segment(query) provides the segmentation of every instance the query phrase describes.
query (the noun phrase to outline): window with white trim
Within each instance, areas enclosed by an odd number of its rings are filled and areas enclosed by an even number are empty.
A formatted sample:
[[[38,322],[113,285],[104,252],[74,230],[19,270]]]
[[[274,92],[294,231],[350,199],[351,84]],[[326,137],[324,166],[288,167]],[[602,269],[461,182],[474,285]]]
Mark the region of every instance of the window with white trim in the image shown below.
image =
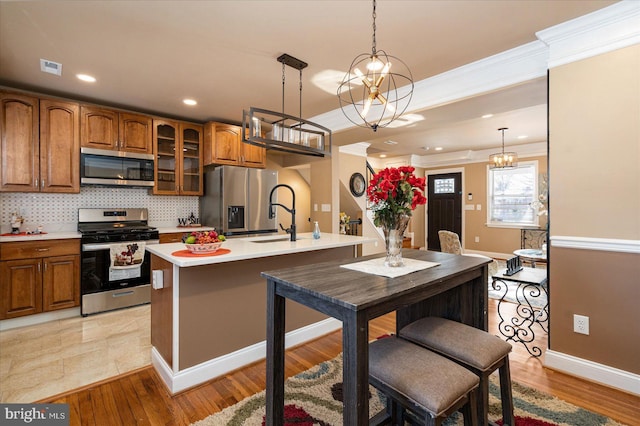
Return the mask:
[[[499,227],[519,227],[538,226],[538,216],[530,204],[537,200],[538,190],[537,175],[538,161],[520,162],[517,168],[488,169],[488,178],[487,225]]]

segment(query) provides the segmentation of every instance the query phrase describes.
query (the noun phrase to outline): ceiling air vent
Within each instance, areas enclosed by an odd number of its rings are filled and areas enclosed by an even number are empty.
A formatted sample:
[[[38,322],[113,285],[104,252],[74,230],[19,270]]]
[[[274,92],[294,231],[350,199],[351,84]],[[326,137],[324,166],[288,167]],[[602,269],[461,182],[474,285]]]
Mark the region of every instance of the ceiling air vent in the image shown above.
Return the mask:
[[[40,59],[41,71],[43,72],[50,73],[56,75],[61,76],[62,70],[62,64],[60,63],[55,62],[43,59]]]

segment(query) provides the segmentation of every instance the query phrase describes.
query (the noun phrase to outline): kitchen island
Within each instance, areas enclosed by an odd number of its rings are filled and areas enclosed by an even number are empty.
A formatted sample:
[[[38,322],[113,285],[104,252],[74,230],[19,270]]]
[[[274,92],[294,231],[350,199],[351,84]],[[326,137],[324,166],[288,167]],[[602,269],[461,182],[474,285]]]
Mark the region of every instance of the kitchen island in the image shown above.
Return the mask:
[[[152,363],[172,394],[194,386],[248,364],[266,358],[266,282],[260,275],[262,271],[356,257],[358,247],[366,243],[373,243],[376,239],[323,233],[320,239],[314,240],[310,232],[298,235],[297,241],[291,242],[288,235],[228,239],[222,247],[230,252],[221,255],[186,257],[178,256],[185,248],[185,244],[177,243],[146,246],[151,255],[151,268],[155,275],[151,297],[151,327]],[[287,304],[286,347],[293,346],[340,328],[342,323],[290,300]]]

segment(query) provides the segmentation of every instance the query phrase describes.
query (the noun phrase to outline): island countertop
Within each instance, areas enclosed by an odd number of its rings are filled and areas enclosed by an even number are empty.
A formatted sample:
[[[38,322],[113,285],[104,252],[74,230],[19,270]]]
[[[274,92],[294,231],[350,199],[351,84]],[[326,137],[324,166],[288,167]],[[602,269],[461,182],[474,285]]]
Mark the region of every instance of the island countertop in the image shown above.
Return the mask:
[[[185,244],[179,243],[174,243],[154,245],[147,245],[146,250],[180,267],[187,267],[244,260],[265,257],[342,247],[375,242],[377,239],[371,238],[338,234],[322,233],[320,239],[314,240],[311,233],[298,234],[296,242],[291,242],[288,235],[281,234],[270,236],[259,236],[240,238],[229,238],[221,246],[231,252],[220,255],[189,257],[174,256],[172,253],[186,249]]]

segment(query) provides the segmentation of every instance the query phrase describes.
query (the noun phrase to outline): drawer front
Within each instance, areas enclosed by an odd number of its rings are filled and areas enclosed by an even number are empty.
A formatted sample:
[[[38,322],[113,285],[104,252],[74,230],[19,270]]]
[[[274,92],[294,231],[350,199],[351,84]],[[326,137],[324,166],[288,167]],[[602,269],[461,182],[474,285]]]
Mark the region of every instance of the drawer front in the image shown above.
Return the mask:
[[[160,244],[182,242],[183,233],[167,233],[163,234],[160,234],[159,239]]]
[[[2,243],[0,250],[0,260],[14,260],[21,259],[40,258],[52,256],[71,255],[80,255],[80,239],[65,239],[63,240],[51,240],[29,241],[14,242]]]

